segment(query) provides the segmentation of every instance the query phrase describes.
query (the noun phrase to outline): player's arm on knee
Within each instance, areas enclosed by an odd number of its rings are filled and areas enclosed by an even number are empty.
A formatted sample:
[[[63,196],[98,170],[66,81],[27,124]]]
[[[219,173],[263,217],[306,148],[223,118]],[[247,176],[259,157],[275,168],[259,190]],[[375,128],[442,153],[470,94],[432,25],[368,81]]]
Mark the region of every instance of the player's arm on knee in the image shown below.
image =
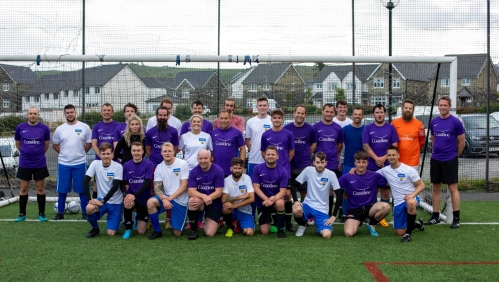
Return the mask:
[[[188,179],[181,179],[180,184],[176,191],[171,195],[167,198],[171,201],[179,196],[184,193],[187,189],[188,183]]]

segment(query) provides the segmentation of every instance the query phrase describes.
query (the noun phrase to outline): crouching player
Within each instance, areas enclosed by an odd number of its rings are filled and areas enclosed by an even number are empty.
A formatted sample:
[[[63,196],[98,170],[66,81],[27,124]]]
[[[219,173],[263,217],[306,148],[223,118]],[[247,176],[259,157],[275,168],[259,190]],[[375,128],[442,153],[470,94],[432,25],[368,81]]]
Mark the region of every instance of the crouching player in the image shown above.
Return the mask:
[[[122,185],[125,185],[126,191],[126,195],[124,199],[124,218],[126,231],[122,237],[124,239],[128,239],[132,236],[133,216],[133,209],[135,208],[137,213],[136,217],[137,223],[137,230],[139,234],[145,234],[149,215],[147,208],[147,202],[151,196],[150,187],[154,171],[154,165],[151,161],[141,158],[144,152],[142,143],[137,141],[131,144],[131,154],[133,159],[127,162],[123,166],[123,178]]]
[[[188,177],[189,171],[187,162],[175,157],[175,147],[171,142],[165,142],[161,148],[161,153],[163,160],[156,168],[154,172],[154,190],[155,196],[151,197],[147,202],[147,208],[149,213],[149,217],[154,230],[149,239],[153,240],[162,236],[161,227],[159,221],[159,214],[169,210],[171,211],[171,223],[173,230],[175,236],[181,236],[186,219],[188,198],[187,191]]]
[[[387,181],[381,174],[367,170],[369,155],[364,151],[359,151],[354,154],[355,171],[344,175],[340,177],[339,182],[340,186],[344,187],[349,200],[349,206],[347,212],[347,219],[344,225],[344,233],[346,237],[351,237],[356,234],[359,227],[364,219],[369,218],[370,220],[366,228],[370,232],[371,236],[379,236],[375,229],[376,225],[390,213],[390,205],[385,202],[377,202],[377,187],[386,187]]]
[[[243,231],[243,234],[249,236],[253,236],[255,227],[252,212],[252,208],[250,204],[254,202],[254,191],[251,179],[249,176],[243,173],[244,169],[244,162],[241,158],[235,157],[231,161],[231,168],[230,166],[231,175],[225,178],[222,198],[223,207],[222,208],[223,218],[227,225],[226,237],[232,237],[234,227],[232,222],[233,216],[233,211],[235,217]]]
[[[91,164],[87,171],[83,181],[83,187],[88,187],[91,178],[94,177],[96,181],[98,189],[97,194],[97,199],[91,199],[86,207],[86,211],[88,216],[88,220],[92,227],[91,231],[87,234],[86,238],[91,238],[100,234],[98,221],[103,215],[107,213],[107,235],[114,236],[119,228],[123,206],[123,193],[120,189],[123,167],[118,163],[113,161],[112,145],[106,142],[99,145],[99,151],[101,156],[101,160],[94,160]],[[86,197],[90,199],[90,193],[89,189],[85,189]]]
[[[425,187],[416,170],[412,167],[398,161],[400,155],[397,147],[391,145],[387,150],[387,160],[391,164],[377,171],[380,174],[387,180],[391,188],[394,201],[394,227],[398,236],[403,236],[402,242],[411,242],[411,233],[416,228],[423,232],[424,230],[423,219],[421,218],[416,222],[417,208],[419,204],[419,194]]]
[[[336,177],[335,173],[325,168],[327,164],[326,156],[322,151],[315,154],[313,163],[314,167],[307,167],[300,173],[296,179],[300,184],[307,183],[307,195],[303,203],[296,201],[293,205],[293,214],[299,226],[295,236],[303,236],[306,226],[306,221],[310,218],[314,218],[317,232],[325,239],[329,239],[332,234],[332,226],[336,218],[334,215],[328,217],[329,203],[329,196],[334,194],[333,191],[341,188]]]

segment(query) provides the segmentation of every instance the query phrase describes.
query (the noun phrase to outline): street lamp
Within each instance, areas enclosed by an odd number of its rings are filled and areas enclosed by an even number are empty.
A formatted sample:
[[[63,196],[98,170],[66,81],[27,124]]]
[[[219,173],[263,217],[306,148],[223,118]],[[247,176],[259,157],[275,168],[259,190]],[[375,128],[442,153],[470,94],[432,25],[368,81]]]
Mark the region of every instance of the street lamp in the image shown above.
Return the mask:
[[[389,56],[392,56],[392,9],[393,9],[399,4],[400,0],[388,1],[380,0],[383,6],[389,10]],[[389,121],[391,124],[392,118],[392,63],[389,63],[388,70],[388,80],[389,86],[388,90],[389,94],[389,106],[388,115]]]

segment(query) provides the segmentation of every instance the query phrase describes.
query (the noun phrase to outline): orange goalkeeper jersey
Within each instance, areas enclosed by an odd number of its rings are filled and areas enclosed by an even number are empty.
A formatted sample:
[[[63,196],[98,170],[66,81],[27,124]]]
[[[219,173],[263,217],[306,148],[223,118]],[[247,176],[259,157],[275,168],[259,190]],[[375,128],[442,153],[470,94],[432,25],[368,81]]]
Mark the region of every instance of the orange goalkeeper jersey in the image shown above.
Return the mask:
[[[423,123],[415,118],[414,118],[409,122],[404,121],[401,117],[392,121],[392,124],[395,128],[397,132],[399,139],[398,147],[400,154],[399,161],[407,165],[412,166],[420,166],[420,150],[424,144],[425,140],[425,129]]]

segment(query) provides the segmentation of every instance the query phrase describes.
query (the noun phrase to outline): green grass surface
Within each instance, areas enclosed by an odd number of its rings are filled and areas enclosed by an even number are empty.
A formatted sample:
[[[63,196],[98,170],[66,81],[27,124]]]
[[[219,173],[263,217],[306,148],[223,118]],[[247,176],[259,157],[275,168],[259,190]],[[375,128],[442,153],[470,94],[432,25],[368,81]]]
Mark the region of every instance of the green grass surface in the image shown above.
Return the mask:
[[[308,227],[304,236],[300,238],[288,233],[287,239],[278,239],[275,234],[267,236],[259,235],[249,238],[236,233],[233,238],[226,238],[224,234],[226,229],[222,228],[214,238],[206,238],[201,230],[199,240],[189,242],[186,235],[176,239],[168,230],[163,232],[163,237],[153,241],[147,239],[151,230],[144,236],[136,234],[128,241],[121,239],[122,229],[116,237],[105,236],[105,222],[100,223],[101,235],[90,240],[84,237],[91,227],[85,222],[23,222],[19,223],[0,221],[0,257],[1,281],[59,281],[64,280],[87,281],[165,281],[374,281],[373,277],[364,265],[365,262],[478,262],[499,261],[499,225],[462,225],[458,230],[451,230],[448,225],[428,226],[424,232],[414,231],[412,243],[402,244],[392,228],[377,228],[381,237],[373,238],[362,225],[357,236],[348,239],[342,235],[343,225],[334,225],[333,239],[325,240],[316,235],[315,227]],[[499,277],[499,265],[406,265],[382,264],[378,268],[392,281],[497,281]],[[494,222],[494,210],[496,214],[498,202],[462,202],[462,222]],[[18,205],[14,204],[0,209],[0,218],[14,219],[18,212]],[[28,219],[36,219],[37,204],[28,204]],[[52,204],[47,204],[47,214],[50,219],[53,215]],[[66,219],[80,219],[82,215],[66,215]],[[419,212],[425,220],[430,216],[425,213]]]

